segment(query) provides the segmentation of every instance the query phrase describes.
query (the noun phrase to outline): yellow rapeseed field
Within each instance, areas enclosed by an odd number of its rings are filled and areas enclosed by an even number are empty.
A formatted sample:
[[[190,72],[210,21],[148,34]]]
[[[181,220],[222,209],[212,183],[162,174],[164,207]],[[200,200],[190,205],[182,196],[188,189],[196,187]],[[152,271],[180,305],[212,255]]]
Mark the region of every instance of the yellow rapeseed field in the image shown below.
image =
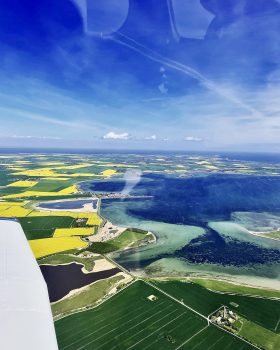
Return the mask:
[[[67,176],[76,177],[95,177],[100,176],[92,173],[74,173],[72,174],[67,174]]]
[[[1,201],[0,199],[0,206],[22,206],[28,202],[15,202]]]
[[[11,174],[14,175],[23,175],[31,177],[65,177],[65,174],[60,174],[55,172],[53,169],[49,168],[37,168],[39,169],[34,169],[21,171],[13,173]]]
[[[83,228],[84,227],[81,227],[77,228],[59,228],[55,229],[55,231],[53,235],[54,238],[60,237],[79,236],[86,236],[91,235],[94,233],[94,229],[93,227],[89,227]]]
[[[9,202],[6,202],[6,204],[1,204],[4,202],[1,202],[0,209],[0,216],[3,217],[24,217],[31,213],[32,211],[31,209],[27,209],[17,205],[9,205]]]
[[[42,257],[56,253],[69,250],[72,249],[79,249],[87,247],[88,244],[80,239],[79,237],[61,237],[57,238],[47,238],[34,240],[30,240],[29,243],[35,257],[38,258]]]
[[[45,177],[44,180],[60,181],[62,181],[70,180],[70,178],[68,177],[62,177],[64,178],[61,177],[57,178],[49,177],[51,178]],[[68,176],[68,174],[66,175]]]
[[[81,219],[86,218],[87,220],[86,224],[90,226],[95,226],[101,224],[102,222],[101,218],[99,217],[97,213],[86,213],[80,212],[60,211],[34,211],[28,216],[69,216],[77,219]]]
[[[92,166],[92,164],[90,163],[82,163],[84,164],[71,165],[67,165],[56,167],[54,168],[57,169],[64,169],[69,170],[78,169],[80,168]]]
[[[111,176],[115,174],[116,172],[116,170],[112,169],[108,169],[101,172],[102,175],[108,177],[106,176]]]
[[[66,164],[63,162],[42,162],[39,164],[46,166],[51,166],[62,165]]]
[[[35,181],[26,180],[24,181],[17,181],[12,183],[7,186],[8,187],[30,187],[34,186],[39,182]]]
[[[205,167],[208,169],[214,169],[212,170],[217,169],[218,169],[218,167],[211,165],[206,165]]]
[[[20,193],[7,195],[0,198],[8,199],[9,198],[20,198],[38,196],[49,196],[51,197],[65,195],[69,195],[78,192],[78,189],[76,185],[74,185],[66,188],[57,192],[53,192],[33,191],[27,191]]]

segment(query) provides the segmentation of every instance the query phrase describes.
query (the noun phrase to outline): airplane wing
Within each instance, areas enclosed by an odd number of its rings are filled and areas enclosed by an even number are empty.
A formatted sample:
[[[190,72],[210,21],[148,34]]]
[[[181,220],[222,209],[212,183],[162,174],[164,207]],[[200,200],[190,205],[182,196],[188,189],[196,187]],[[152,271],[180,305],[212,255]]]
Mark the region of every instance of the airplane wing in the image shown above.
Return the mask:
[[[11,220],[0,219],[0,349],[11,350],[56,350],[58,349],[48,294],[47,287],[42,275],[39,267],[33,255],[21,226],[18,222]]]

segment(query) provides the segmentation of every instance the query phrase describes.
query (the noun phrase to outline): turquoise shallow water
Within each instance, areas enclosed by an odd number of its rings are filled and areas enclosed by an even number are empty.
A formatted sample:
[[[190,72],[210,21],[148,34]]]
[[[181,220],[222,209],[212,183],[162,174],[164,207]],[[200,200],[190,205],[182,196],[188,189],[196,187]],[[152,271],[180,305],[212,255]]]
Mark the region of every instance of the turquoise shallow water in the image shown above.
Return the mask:
[[[280,188],[278,178],[269,177],[241,176],[212,176],[195,179],[180,179],[149,175],[134,189],[134,194],[143,194],[155,196],[151,199],[123,200],[102,200],[102,215],[114,223],[124,226],[140,228],[154,232],[158,238],[156,243],[136,249],[119,253],[114,257],[126,267],[143,274],[162,276],[187,276],[192,274],[209,275],[213,277],[246,281],[254,284],[280,287],[280,242],[254,236],[246,228],[244,216],[242,223],[240,214],[237,221],[235,213],[260,213],[273,208],[273,222],[277,224],[275,217],[279,217],[280,199]],[[255,227],[260,222],[254,222]]]
[[[217,263],[193,263],[176,256],[176,252],[188,244],[196,238],[203,237],[207,229],[201,227],[186,225],[170,224],[162,222],[143,220],[128,214],[128,209],[131,205],[131,203],[112,200],[102,204],[102,214],[114,223],[125,226],[132,227],[136,227],[151,231],[157,235],[157,242],[137,249],[115,254],[114,257],[119,263],[128,268],[143,275],[147,274],[150,276],[187,276],[196,275],[204,277],[207,276],[256,285],[280,288],[280,268],[279,263],[250,264],[242,266],[224,265]],[[232,222],[212,222],[208,224],[218,232],[223,235],[235,238],[242,241],[256,244],[256,243],[268,249],[275,249],[275,242],[267,239],[260,239],[250,234],[246,229],[239,225]],[[278,247],[280,243],[276,242]]]

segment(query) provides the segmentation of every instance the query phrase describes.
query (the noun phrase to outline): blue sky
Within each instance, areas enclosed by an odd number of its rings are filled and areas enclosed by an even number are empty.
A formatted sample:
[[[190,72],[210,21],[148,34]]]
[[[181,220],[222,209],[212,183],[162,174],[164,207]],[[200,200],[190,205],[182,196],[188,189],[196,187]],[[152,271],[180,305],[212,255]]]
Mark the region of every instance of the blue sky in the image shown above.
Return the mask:
[[[279,105],[280,83],[280,1],[274,0],[37,0],[0,0],[0,147],[38,147],[130,149],[269,151],[280,151],[279,132],[280,128]]]

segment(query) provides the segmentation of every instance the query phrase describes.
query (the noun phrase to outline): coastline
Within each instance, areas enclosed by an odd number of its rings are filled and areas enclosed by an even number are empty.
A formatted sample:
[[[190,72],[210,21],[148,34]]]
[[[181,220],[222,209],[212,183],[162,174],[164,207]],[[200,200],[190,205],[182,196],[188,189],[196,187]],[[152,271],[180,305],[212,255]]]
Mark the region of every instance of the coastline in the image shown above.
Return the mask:
[[[255,236],[260,236],[258,237],[266,238],[271,240],[278,241],[279,243],[280,239],[280,235],[279,238],[276,238],[265,235],[268,234],[275,232],[279,232],[279,236],[280,234],[280,229],[278,229],[274,231],[252,231],[247,229],[247,231],[251,234]]]
[[[58,212],[64,212],[66,211],[73,212],[88,213],[93,212],[97,213],[98,211],[98,207],[100,199],[96,197],[90,197],[86,198],[78,198],[72,199],[74,198],[68,199],[62,199],[64,200],[59,199],[55,200],[45,201],[42,203],[56,203],[69,201],[67,202],[75,201],[86,200],[97,200],[96,210],[94,207],[93,209],[92,203],[87,203],[83,204],[81,208],[72,209],[64,208],[59,209],[57,208],[46,208],[40,207],[39,202],[34,202],[29,206],[33,209],[45,212],[55,211]]]

